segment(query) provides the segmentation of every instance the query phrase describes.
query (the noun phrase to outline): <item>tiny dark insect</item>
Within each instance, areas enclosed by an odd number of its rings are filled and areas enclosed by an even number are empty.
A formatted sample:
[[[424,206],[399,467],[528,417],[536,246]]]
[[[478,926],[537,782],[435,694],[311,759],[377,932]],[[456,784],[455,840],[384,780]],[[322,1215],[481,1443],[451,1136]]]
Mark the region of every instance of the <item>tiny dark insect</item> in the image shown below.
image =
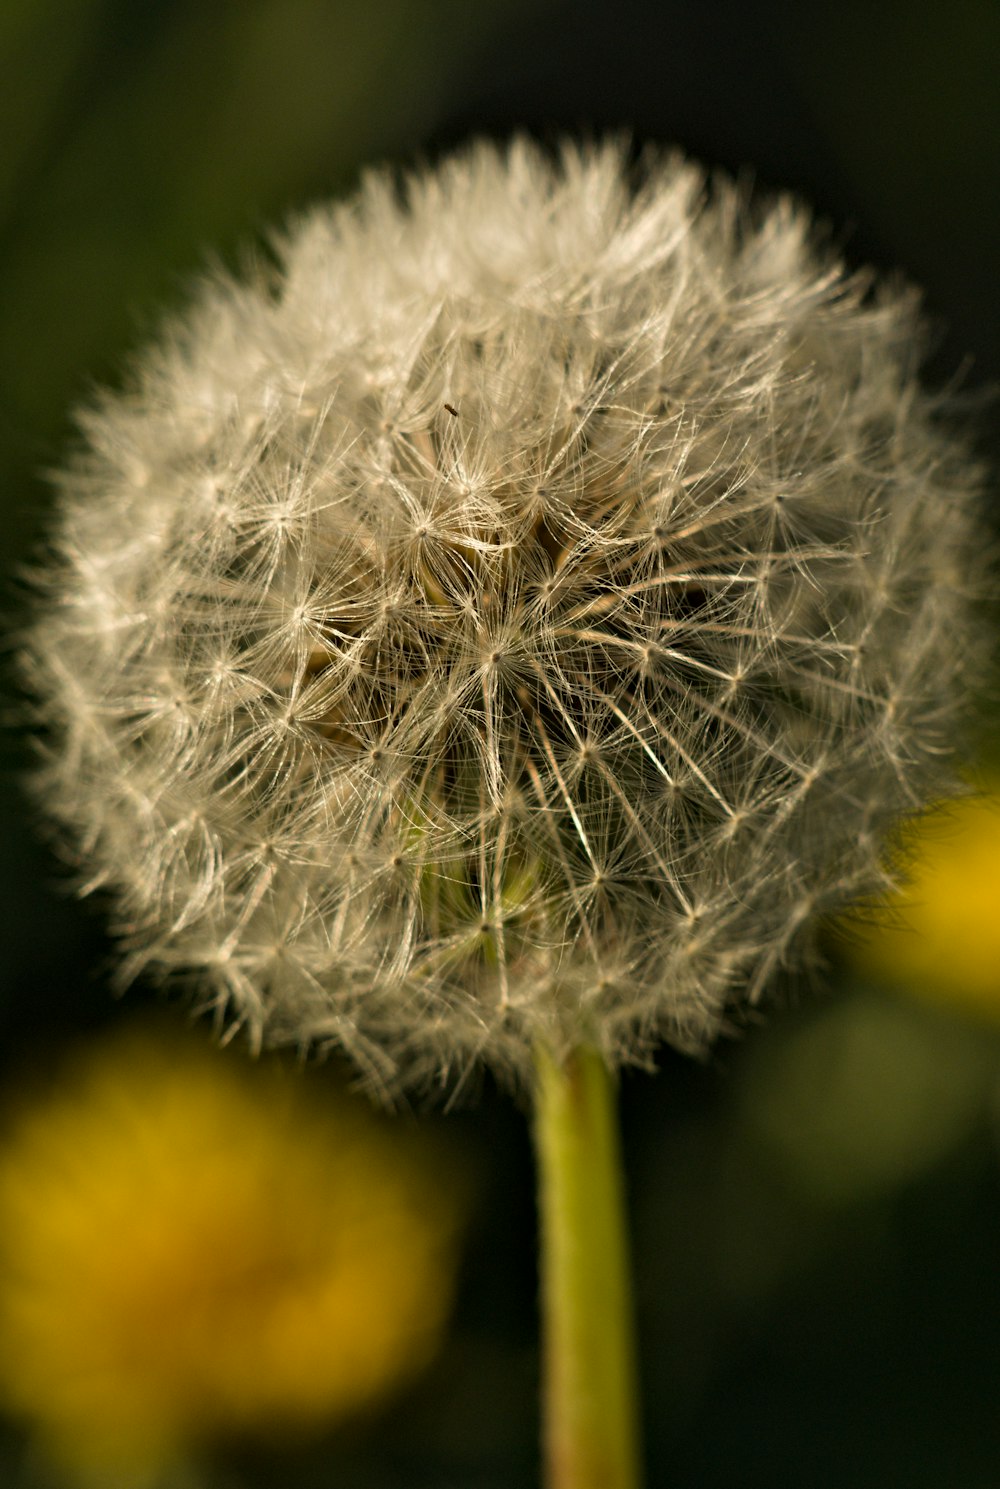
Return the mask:
[[[448,413],[457,418],[458,416],[458,410],[452,404],[445,402],[444,407]]]

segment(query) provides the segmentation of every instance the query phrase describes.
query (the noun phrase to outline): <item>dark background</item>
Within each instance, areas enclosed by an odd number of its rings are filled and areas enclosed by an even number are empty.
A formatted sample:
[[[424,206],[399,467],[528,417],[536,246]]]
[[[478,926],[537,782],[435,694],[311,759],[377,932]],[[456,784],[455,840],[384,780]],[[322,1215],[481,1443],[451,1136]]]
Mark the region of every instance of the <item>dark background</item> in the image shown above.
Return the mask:
[[[210,254],[234,265],[266,227],[306,202],[350,189],[364,163],[432,158],[472,134],[630,131],[637,142],[681,143],[696,158],[805,195],[834,227],[848,261],[905,273],[923,286],[934,332],[929,377],[978,391],[999,379],[997,285],[1000,274],[1000,7],[992,0],[843,0],[838,6],[746,3],[463,0],[5,0],[0,7],[0,537],[8,576],[35,549],[50,501],[44,471],[58,463],[71,432],[69,413],[179,302]],[[1000,1478],[997,1127],[1000,1024],[971,1024],[946,1004],[929,1010],[902,991],[864,987],[834,957],[823,996],[785,994],[786,1010],[698,1067],[665,1053],[658,1076],[628,1075],[623,1085],[651,1484],[689,1489],[905,1485],[911,1489],[994,1489]],[[447,1118],[484,1176],[453,1331],[443,1355],[418,1387],[378,1419],[295,1454],[233,1456],[218,1470],[232,1483],[502,1489],[534,1483],[537,1433],[532,1171],[523,1116],[486,1085],[477,1107]],[[101,907],[73,901],[16,785],[24,750],[15,729],[6,734],[0,784],[0,1036],[7,1075],[153,999],[140,987],[116,1005],[107,990]],[[979,415],[984,451],[1000,456],[995,403]],[[20,1472],[18,1436],[11,1430],[0,1447],[0,1477]],[[0,602],[14,630],[21,597],[10,579]],[[985,709],[986,754],[995,753],[996,726]]]

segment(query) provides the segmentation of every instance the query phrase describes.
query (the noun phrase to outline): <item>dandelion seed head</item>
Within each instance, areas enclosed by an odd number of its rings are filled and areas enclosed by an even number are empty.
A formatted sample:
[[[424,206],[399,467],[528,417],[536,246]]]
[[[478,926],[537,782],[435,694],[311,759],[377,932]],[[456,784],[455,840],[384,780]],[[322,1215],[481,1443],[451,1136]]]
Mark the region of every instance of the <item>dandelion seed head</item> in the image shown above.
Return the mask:
[[[643,1060],[661,1039],[697,1051],[781,967],[803,958],[815,917],[881,885],[884,845],[897,820],[947,790],[965,672],[979,654],[971,608],[979,472],[913,376],[922,331],[914,295],[852,275],[817,242],[808,211],[786,198],[756,209],[676,154],[652,161],[633,186],[620,146],[565,147],[556,163],[520,140],[503,150],[481,143],[404,183],[373,172],[352,201],[311,211],[281,239],[279,267],[245,283],[218,277],[140,362],[129,393],[103,397],[83,418],[86,446],[64,476],[56,547],[25,663],[49,737],[38,789],[75,844],[88,885],[105,885],[117,903],[129,970],[193,974],[205,1003],[265,1043],[340,1044],[380,1088],[461,1074],[477,1061],[516,1079],[541,1039],[558,1052],[586,1040],[615,1062]]]

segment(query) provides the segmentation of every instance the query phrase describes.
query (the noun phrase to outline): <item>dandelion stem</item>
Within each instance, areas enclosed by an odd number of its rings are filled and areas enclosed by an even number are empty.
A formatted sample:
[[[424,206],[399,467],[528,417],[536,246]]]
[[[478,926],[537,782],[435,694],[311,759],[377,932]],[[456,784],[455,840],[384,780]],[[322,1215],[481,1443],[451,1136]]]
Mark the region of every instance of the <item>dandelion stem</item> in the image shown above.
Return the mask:
[[[546,1489],[639,1489],[638,1424],[634,1346],[620,1146],[616,1122],[614,1078],[601,1056],[593,1049],[581,1047],[560,1066],[545,1049],[536,1050],[537,1083],[535,1137],[539,1175],[544,1372],[543,1403]]]

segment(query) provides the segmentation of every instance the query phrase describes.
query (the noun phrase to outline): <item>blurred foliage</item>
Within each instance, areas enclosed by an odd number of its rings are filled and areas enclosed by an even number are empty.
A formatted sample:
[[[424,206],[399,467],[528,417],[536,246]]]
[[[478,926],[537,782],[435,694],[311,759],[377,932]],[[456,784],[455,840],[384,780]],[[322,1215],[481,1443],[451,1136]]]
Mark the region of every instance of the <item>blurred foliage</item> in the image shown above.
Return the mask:
[[[908,1489],[987,1489],[1000,1457],[1000,1426],[995,1409],[997,1164],[994,1104],[1000,1085],[1000,1037],[877,989],[840,987],[838,999],[783,1016],[726,1059],[729,1070],[706,1082],[671,1069],[689,1087],[639,1167],[641,1187],[635,1194],[638,1281],[651,1441],[650,1483],[759,1486],[786,1482],[814,1489],[843,1483],[906,1484]]]
[[[950,272],[958,254],[972,258],[995,242],[994,205],[1000,192],[1000,96],[996,84],[996,59],[1000,52],[1000,7],[992,0],[957,0],[946,8],[920,0],[886,0],[874,5],[858,0],[842,0],[820,17],[806,8],[787,11],[789,52],[803,76],[830,145],[856,189],[867,228],[893,240],[898,257],[886,268],[902,268],[920,284]],[[995,298],[986,298],[982,275],[976,273],[947,282],[950,314],[995,316]]]
[[[411,159],[477,133],[628,130],[810,197],[854,262],[903,269],[927,289],[937,378],[976,386],[1000,378],[997,314],[1000,93],[994,77],[999,11],[993,0],[880,0],[811,8],[777,0],[566,1],[324,0],[6,0],[0,7],[0,431],[4,474],[0,542],[15,561],[35,542],[48,498],[41,473],[62,458],[71,407],[110,376],[215,250],[230,260],[306,200],[341,191],[372,158]],[[901,928],[882,944],[896,993],[875,987],[876,966],[842,968],[834,996],[780,1011],[701,1067],[664,1054],[659,1078],[626,1078],[623,1104],[634,1216],[651,1485],[886,1489],[995,1489],[1000,1443],[996,1391],[1000,1322],[996,1288],[998,1031],[963,1014],[957,973],[973,959],[988,971],[1000,917],[986,866],[974,909],[959,807],[930,843],[956,843],[956,860],[915,897],[924,923],[948,924],[934,981],[928,943]],[[215,1489],[319,1489],[336,1480],[357,1489],[506,1489],[535,1482],[537,1377],[532,1177],[524,1118],[487,1087],[474,1110],[447,1118],[477,1159],[483,1177],[453,1330],[428,1374],[379,1416],[320,1439],[221,1454],[207,1477]],[[5,938],[0,1000],[9,1077],[26,1061],[47,1066],[75,1031],[119,1018],[104,986],[102,912],[54,892],[58,873],[12,789],[0,798],[0,870]],[[17,1430],[0,1433],[0,1483],[38,1485]],[[1000,456],[1000,423],[985,419],[980,441]]]

